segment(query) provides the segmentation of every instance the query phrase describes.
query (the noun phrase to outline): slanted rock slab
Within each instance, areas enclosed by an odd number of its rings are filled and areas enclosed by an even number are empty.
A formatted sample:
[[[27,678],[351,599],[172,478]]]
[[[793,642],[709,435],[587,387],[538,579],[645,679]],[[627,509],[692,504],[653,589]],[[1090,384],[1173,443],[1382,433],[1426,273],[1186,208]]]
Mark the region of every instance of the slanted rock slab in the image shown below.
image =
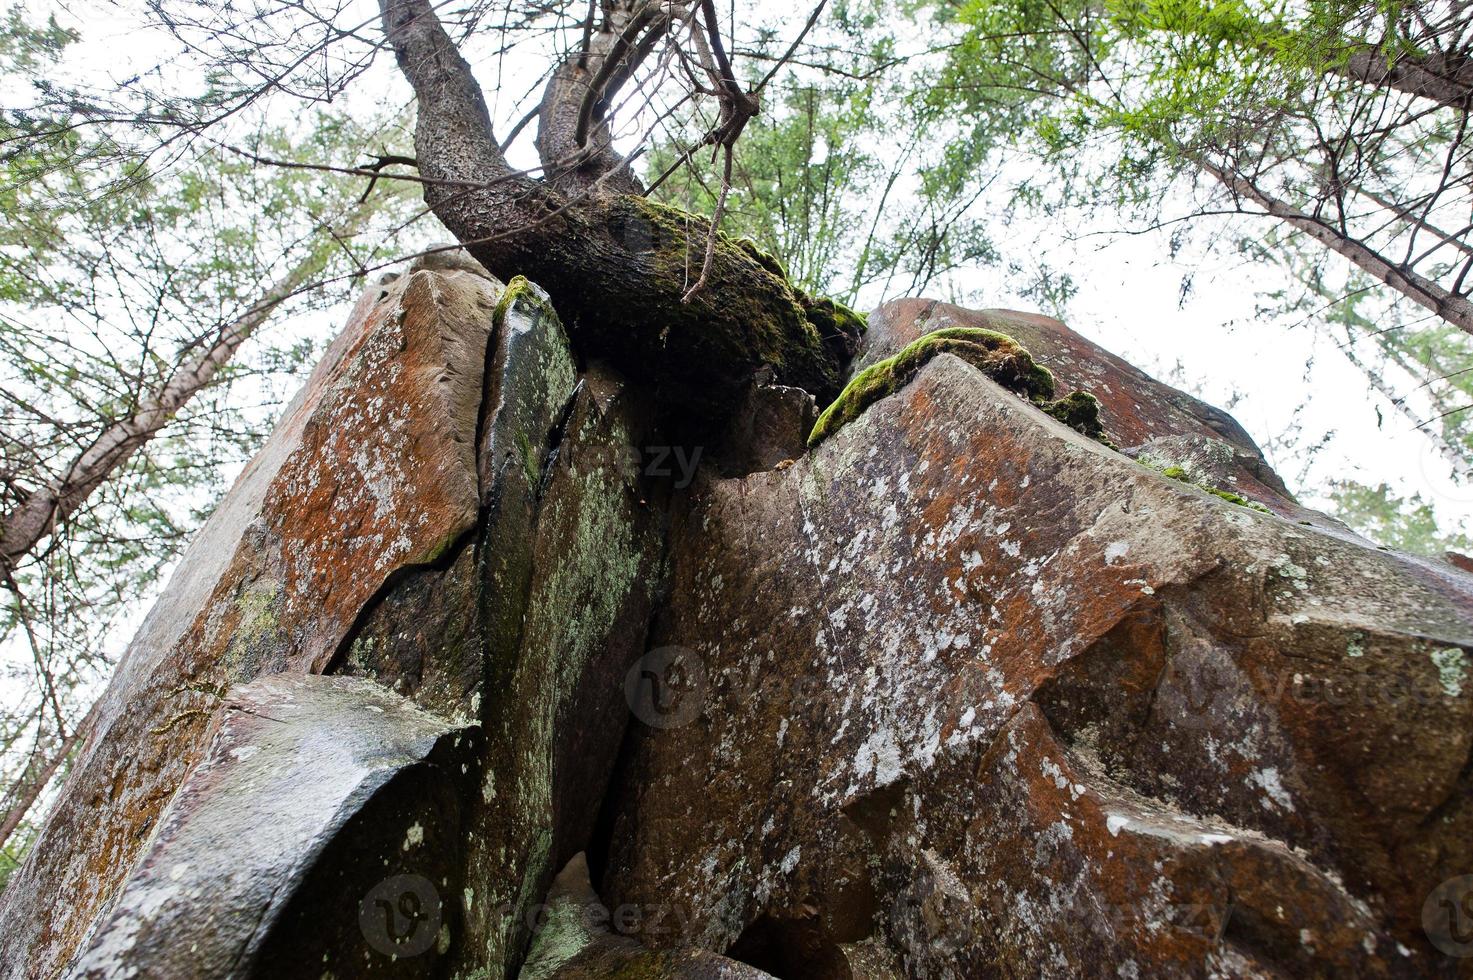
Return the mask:
[[[475,439],[492,313],[502,286],[473,273],[419,271],[367,292],[268,440],[192,542],[163,593],[129,646],[96,709],[95,722],[23,868],[11,878],[0,903],[0,975],[51,976],[69,961],[137,860],[159,815],[207,745],[207,725],[230,688],[267,673],[321,671],[330,663],[367,601],[399,570],[435,561],[474,526],[478,511]]]
[[[398,952],[418,975],[430,976],[451,935],[452,896],[459,892],[461,798],[467,794],[466,763],[479,755],[479,730],[443,721],[366,680],[276,673],[235,689],[225,708],[207,753],[172,800],[146,852],[73,974],[90,978],[153,976],[301,975],[304,962],[341,977],[366,973],[365,965]],[[406,895],[415,899],[417,915],[407,917],[399,906]]]
[[[612,904],[666,902],[686,910],[689,929],[669,942],[821,977],[861,949],[888,948],[909,977],[1088,976],[1108,965],[1143,976],[1453,974],[1457,966],[1423,932],[1423,901],[1440,882],[1473,869],[1473,580],[1227,501],[1165,476],[1070,430],[959,359],[943,353],[894,395],[879,400],[793,467],[732,480],[708,473],[673,519],[670,600],[650,642],[684,651],[684,672],[705,678],[703,710],[678,727],[642,727],[620,776],[601,891]]]

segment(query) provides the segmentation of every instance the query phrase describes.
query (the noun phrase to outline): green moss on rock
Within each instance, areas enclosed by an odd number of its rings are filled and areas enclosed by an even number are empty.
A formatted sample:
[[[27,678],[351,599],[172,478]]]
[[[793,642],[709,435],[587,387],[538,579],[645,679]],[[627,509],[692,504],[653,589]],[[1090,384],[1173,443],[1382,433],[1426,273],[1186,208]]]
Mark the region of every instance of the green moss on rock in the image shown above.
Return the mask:
[[[520,300],[542,309],[555,317],[556,313],[541,293],[526,277],[518,275],[511,279],[498,299],[493,314],[493,323],[498,330],[505,323],[505,318],[513,303]]]
[[[762,249],[753,239],[744,237],[735,239],[736,246],[744,251],[762,266],[777,276],[785,280],[789,279],[789,275],[786,269],[775,255]]]
[[[1084,435],[1111,446],[1105,435],[1101,417],[1101,406],[1097,398],[1088,392],[1076,391],[1064,397],[1049,403],[1042,407],[1046,413]]]
[[[833,300],[825,298],[814,299],[799,291],[799,302],[804,306],[807,319],[813,325],[826,345],[842,344],[846,346],[860,337],[867,329],[867,320],[865,316]],[[846,358],[853,355],[854,350],[844,351]]]
[[[808,445],[813,448],[858,416],[870,405],[906,385],[927,362],[939,354],[948,353],[959,357],[981,370],[1000,385],[1032,401],[1041,402],[1053,396],[1054,380],[1050,371],[1034,362],[1028,351],[1009,335],[985,329],[957,327],[938,330],[921,337],[890,358],[872,365],[855,377],[818,419],[808,439]]]
[[[1264,513],[1271,513],[1268,508],[1255,501],[1251,501],[1236,493],[1213,486],[1198,479],[1180,465],[1170,465],[1162,467],[1152,466],[1148,461],[1143,464],[1156,470],[1170,479],[1190,485],[1228,502]]]
[[[749,241],[718,233],[707,286],[687,302],[680,299],[699,275],[709,231],[708,220],[643,198],[623,196],[606,201],[608,229],[635,261],[627,288],[601,294],[598,309],[575,311],[570,328],[589,353],[606,356],[633,378],[656,381],[662,399],[720,417],[760,367],[771,367],[778,382],[804,388],[823,400],[831,397],[840,387],[844,366],[855,351],[864,328],[864,318],[834,301],[812,298],[789,281],[781,263]],[[582,297],[578,284],[558,284],[559,303]],[[654,310],[650,305],[654,296],[678,297]]]

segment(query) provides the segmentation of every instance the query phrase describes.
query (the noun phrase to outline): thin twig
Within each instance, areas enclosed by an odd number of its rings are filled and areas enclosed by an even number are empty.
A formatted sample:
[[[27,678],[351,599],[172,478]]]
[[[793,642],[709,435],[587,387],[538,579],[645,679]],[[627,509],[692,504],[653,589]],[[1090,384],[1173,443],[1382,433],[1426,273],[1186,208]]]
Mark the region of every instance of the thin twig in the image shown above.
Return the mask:
[[[682,303],[688,303],[705,288],[713,264],[720,224],[723,216],[731,185],[734,153],[732,143],[724,143],[721,148],[724,152],[724,162],[722,183],[712,215],[701,272],[698,279],[682,297]]]

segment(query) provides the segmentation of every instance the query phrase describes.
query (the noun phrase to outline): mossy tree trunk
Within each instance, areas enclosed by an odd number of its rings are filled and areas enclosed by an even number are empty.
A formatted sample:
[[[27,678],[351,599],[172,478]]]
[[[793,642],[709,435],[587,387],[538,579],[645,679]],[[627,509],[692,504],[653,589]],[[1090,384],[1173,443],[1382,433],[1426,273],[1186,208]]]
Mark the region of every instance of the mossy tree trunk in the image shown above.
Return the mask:
[[[583,356],[607,358],[640,382],[651,385],[660,401],[707,419],[718,414],[760,368],[770,366],[777,381],[807,389],[824,402],[834,397],[862,326],[858,316],[825,300],[814,300],[789,283],[779,264],[745,243],[718,236],[706,285],[687,301],[682,299],[700,275],[710,227],[703,219],[646,201],[624,160],[611,147],[602,108],[652,46],[649,36],[681,26],[688,11],[681,4],[617,1],[604,5],[604,19],[586,48],[553,71],[539,111],[538,147],[542,157],[542,180],[516,171],[508,164],[492,128],[484,97],[467,64],[426,0],[381,0],[384,29],[402,71],[419,99],[415,149],[427,204],[477,259],[501,279],[523,274],[547,289]],[[583,104],[593,90],[591,111]]]

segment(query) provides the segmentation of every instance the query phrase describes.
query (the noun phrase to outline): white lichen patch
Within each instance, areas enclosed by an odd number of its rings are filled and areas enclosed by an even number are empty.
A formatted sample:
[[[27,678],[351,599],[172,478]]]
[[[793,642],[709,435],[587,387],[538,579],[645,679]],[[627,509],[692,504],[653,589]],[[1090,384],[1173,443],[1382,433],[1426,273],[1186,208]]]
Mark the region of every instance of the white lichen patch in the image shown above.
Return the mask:
[[[1438,672],[1439,682],[1444,693],[1449,697],[1458,698],[1462,693],[1465,674],[1465,665],[1463,651],[1453,646],[1431,652],[1430,657]]]
[[[1275,766],[1253,771],[1248,778],[1248,783],[1259,788],[1266,795],[1262,802],[1265,809],[1273,809],[1272,803],[1281,809],[1292,812],[1295,808],[1292,799],[1283,785],[1279,771]]]
[[[1301,591],[1308,589],[1308,571],[1302,566],[1294,562],[1288,554],[1282,552],[1274,560],[1271,567],[1279,576],[1287,581],[1295,588]]]

